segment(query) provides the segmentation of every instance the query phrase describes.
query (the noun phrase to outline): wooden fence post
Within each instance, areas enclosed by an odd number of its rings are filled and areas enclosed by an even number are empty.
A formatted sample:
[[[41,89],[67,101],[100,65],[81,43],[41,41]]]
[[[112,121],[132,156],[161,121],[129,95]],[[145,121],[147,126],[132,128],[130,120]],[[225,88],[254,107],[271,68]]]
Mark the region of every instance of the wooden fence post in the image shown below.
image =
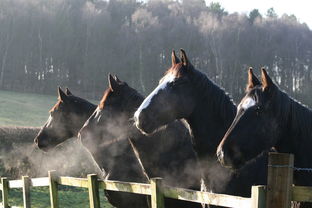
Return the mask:
[[[291,208],[291,199],[293,179],[293,174],[294,158],[292,154],[276,153],[269,153],[268,173],[266,203],[266,208]]]
[[[252,208],[265,208],[266,198],[266,191],[265,189],[266,187],[262,185],[257,185],[259,186],[252,186],[252,193],[251,197],[252,201]]]
[[[57,176],[56,171],[48,171],[49,182],[49,186],[50,198],[51,208],[57,208],[59,207],[58,200],[58,187],[57,180],[56,182]]]
[[[163,191],[162,178],[153,178],[150,180],[151,186],[151,202],[152,208],[164,208],[164,198]]]
[[[8,198],[9,186],[8,179],[4,177],[2,179],[1,177],[2,191],[2,207],[5,208],[9,208],[8,202]]]
[[[98,185],[98,179],[96,174],[88,174],[88,184],[89,196],[90,208],[100,208],[99,190]]]
[[[24,208],[29,208],[31,207],[30,194],[30,182],[31,182],[29,177],[27,176],[22,176],[23,190],[23,200]]]

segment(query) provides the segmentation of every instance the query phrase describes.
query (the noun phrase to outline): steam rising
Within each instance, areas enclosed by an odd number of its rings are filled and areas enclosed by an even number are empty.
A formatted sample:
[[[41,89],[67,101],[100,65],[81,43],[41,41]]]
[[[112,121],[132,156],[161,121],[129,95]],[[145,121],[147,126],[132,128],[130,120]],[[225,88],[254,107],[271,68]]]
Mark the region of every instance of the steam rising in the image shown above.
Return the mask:
[[[51,151],[46,153],[40,150],[34,145],[33,141],[40,128],[14,127],[5,127],[0,129],[1,139],[0,157],[1,165],[1,176],[6,176],[12,178],[19,178],[23,175],[27,175],[31,177],[46,177],[49,170],[56,170],[60,175],[82,177],[91,173],[95,173],[102,177],[103,173],[97,165],[88,151],[78,142],[76,138],[71,138]]]

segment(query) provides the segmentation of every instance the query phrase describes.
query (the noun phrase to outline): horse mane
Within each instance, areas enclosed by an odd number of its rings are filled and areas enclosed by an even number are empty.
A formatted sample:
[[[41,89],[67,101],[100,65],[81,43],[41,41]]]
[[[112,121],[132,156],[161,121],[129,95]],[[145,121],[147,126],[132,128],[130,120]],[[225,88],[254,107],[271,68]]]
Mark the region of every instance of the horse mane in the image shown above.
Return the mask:
[[[205,109],[213,109],[213,110],[216,114],[220,115],[225,124],[230,124],[233,120],[235,116],[236,112],[236,106],[231,98],[228,93],[225,92],[225,90],[217,85],[211,80],[203,73],[198,70],[196,70],[192,65],[192,78],[193,78],[192,82],[194,83],[197,90],[198,96],[200,99],[205,100]],[[231,111],[227,110],[231,108]]]
[[[276,88],[278,91],[276,102],[278,102],[274,104],[277,104],[276,108],[278,111],[278,115],[282,120],[287,122],[286,127],[295,130],[291,132],[296,135],[289,135],[293,138],[300,139],[307,139],[311,138],[312,134],[312,128],[311,130],[312,122],[312,110],[307,107],[291,97],[285,92],[281,90],[278,88]]]
[[[145,98],[134,89],[128,86],[126,82],[122,82],[127,88],[128,92],[126,93],[127,95],[126,99],[120,104],[123,106],[127,106],[129,105],[129,101],[138,101],[133,104],[134,105],[139,105],[144,99]],[[106,103],[109,97],[114,91],[110,88],[109,88],[104,91],[104,94],[100,102],[99,107],[101,110],[104,109]],[[137,110],[136,109],[132,109],[135,110]],[[137,106],[135,107],[137,108]]]
[[[97,106],[87,100],[80,97],[69,95],[68,97],[70,100],[71,98],[73,102],[79,102],[80,104],[79,108],[83,108],[93,112],[95,109],[96,107]]]
[[[62,102],[59,98],[57,102],[49,111],[50,113],[58,109],[61,102]]]
[[[179,63],[168,69],[165,73],[165,75],[172,73],[174,75],[178,78],[187,72],[183,70],[191,70],[192,75],[193,79],[192,81],[198,91],[198,95],[209,102],[205,102],[206,107],[207,105],[206,109],[211,109],[218,110],[217,114],[221,115],[221,118],[227,123],[232,121],[236,113],[236,107],[232,99],[229,95],[225,90],[217,85],[211,80],[207,76],[207,75],[203,73],[196,69],[193,65],[189,65],[187,69],[185,69],[182,63]],[[226,109],[232,109],[231,115],[227,114],[230,112]],[[209,97],[214,98],[209,100]]]
[[[75,102],[75,103],[79,102],[81,104],[80,108],[81,107],[88,110],[93,110],[95,107],[95,105],[85,99],[72,95],[67,95],[68,100],[72,101],[70,102]],[[49,112],[51,113],[52,112],[58,109],[60,105],[60,104],[65,101],[63,101],[58,98],[58,100],[56,104],[51,108]]]
[[[166,75],[171,73],[172,74],[176,76],[174,77],[178,77],[177,78],[181,76],[183,72],[183,64],[181,63],[177,63],[179,64],[176,64],[167,70],[166,71],[164,74],[163,78],[159,81],[161,82],[162,80]]]

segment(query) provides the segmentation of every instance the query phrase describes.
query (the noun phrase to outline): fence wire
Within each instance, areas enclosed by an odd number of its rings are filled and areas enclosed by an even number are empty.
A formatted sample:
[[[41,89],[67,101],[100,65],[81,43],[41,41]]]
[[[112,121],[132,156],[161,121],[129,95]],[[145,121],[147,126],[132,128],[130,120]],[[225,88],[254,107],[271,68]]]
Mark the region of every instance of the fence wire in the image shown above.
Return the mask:
[[[268,167],[281,168],[291,168],[295,171],[303,171],[312,172],[312,168],[302,168],[286,165],[268,165]]]

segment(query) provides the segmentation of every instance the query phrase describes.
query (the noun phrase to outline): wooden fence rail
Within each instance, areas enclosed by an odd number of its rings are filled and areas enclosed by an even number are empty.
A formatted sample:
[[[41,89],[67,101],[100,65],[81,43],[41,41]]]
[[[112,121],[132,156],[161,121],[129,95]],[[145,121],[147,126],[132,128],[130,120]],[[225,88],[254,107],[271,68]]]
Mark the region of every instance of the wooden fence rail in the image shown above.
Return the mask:
[[[250,198],[204,192],[167,186],[163,183],[161,178],[152,178],[149,184],[104,180],[99,180],[95,174],[91,174],[86,178],[79,178],[58,176],[55,171],[49,171],[48,177],[36,178],[29,178],[23,175],[22,180],[7,180],[7,178],[1,178],[0,188],[2,197],[1,207],[6,208],[13,207],[8,205],[8,194],[10,189],[17,188],[21,188],[23,191],[24,208],[30,208],[30,187],[49,187],[51,208],[58,208],[58,185],[70,186],[75,187],[88,188],[89,196],[90,208],[100,208],[99,191],[101,189],[147,195],[151,195],[151,204],[152,208],[164,208],[164,197],[169,198],[207,204],[226,207],[249,208],[263,208],[268,207],[290,208],[290,201],[312,202],[312,187],[292,186],[292,170],[288,170],[293,166],[293,156],[285,154],[275,154],[270,154],[268,177],[268,186],[252,186],[252,194]]]

